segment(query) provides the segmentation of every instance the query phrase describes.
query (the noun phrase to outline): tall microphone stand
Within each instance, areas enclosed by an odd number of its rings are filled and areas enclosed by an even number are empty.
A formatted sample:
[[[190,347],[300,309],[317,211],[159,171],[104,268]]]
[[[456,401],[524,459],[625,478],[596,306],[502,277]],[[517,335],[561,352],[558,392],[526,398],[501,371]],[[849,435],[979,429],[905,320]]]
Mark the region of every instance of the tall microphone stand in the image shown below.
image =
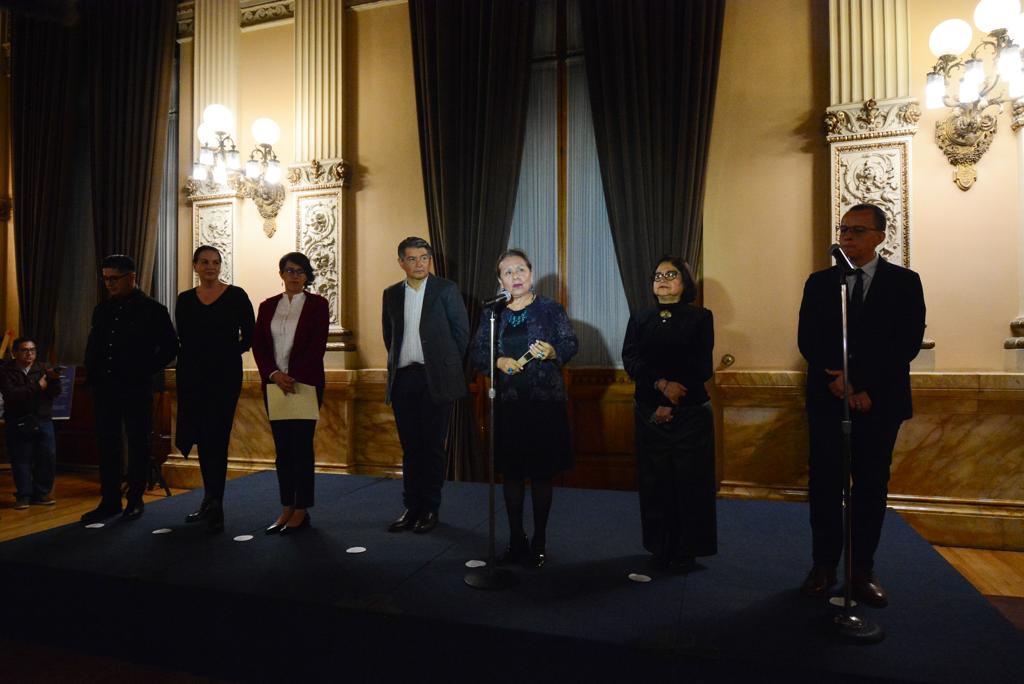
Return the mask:
[[[844,388],[843,392],[841,430],[841,449],[843,488],[842,497],[844,540],[844,596],[830,599],[830,604],[839,606],[840,610],[833,618],[832,623],[835,634],[844,639],[864,643],[879,643],[884,637],[884,632],[880,626],[869,618],[857,616],[851,612],[854,605],[852,598],[852,506],[851,483],[852,439],[852,422],[849,405],[850,380],[849,371],[848,298],[847,274],[856,269],[836,244],[830,248],[830,254],[835,258],[840,270],[840,283]]]
[[[489,521],[488,557],[485,567],[471,569],[464,577],[465,583],[471,587],[486,590],[497,590],[509,588],[517,583],[517,577],[509,570],[497,567],[495,549],[495,487],[494,464],[496,424],[496,375],[495,371],[496,329],[496,313],[497,303],[493,303],[488,307],[489,327],[490,384],[488,391],[488,411],[489,415],[488,436],[488,465],[489,487],[488,501]]]

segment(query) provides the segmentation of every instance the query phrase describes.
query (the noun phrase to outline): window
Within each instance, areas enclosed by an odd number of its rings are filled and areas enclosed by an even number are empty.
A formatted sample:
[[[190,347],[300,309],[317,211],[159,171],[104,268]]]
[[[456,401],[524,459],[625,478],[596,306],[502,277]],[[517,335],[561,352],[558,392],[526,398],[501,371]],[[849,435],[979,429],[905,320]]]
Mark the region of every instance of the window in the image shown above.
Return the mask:
[[[516,206],[508,246],[522,248],[532,259],[536,292],[565,304],[580,341],[580,349],[571,366],[621,367],[621,345],[629,315],[615,254],[607,215],[593,130],[579,18],[578,0],[539,0],[536,11],[534,53],[523,155]]]

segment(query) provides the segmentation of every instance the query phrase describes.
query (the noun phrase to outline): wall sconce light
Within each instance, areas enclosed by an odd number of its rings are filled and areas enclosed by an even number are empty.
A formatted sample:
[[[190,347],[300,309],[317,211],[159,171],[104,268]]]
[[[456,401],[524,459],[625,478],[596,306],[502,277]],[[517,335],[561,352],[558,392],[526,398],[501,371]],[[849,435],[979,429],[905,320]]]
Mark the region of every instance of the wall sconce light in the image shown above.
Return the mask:
[[[233,115],[227,107],[219,104],[212,104],[204,109],[202,123],[197,130],[197,136],[201,144],[199,159],[194,165],[190,182],[186,189],[191,194],[220,194],[226,191],[240,197],[252,199],[264,221],[263,230],[269,238],[276,232],[276,219],[284,200],[281,166],[273,147],[280,137],[280,127],[270,118],[259,118],[252,125],[252,133],[257,142],[242,173],[241,156],[230,133],[233,128]]]
[[[974,24],[988,36],[970,52],[967,60],[959,57],[969,46],[974,33],[971,26],[962,19],[949,19],[938,24],[929,37],[929,47],[938,60],[926,80],[926,105],[929,109],[952,108],[952,114],[936,123],[936,142],[951,164],[956,167],[954,182],[963,191],[969,190],[978,176],[974,167],[988,149],[996,131],[997,121],[1006,104],[1011,103],[1016,116],[1024,110],[1024,70],[1022,66],[1020,42],[1024,36],[1024,17],[1021,13],[1020,0],[981,0],[974,11]],[[1015,130],[1022,124],[1016,118],[1013,126]],[[951,86],[955,80],[957,85],[955,97]]]
[[[263,230],[268,237],[272,237],[276,230],[276,219],[284,200],[284,188],[281,183],[282,169],[272,146],[280,138],[280,127],[271,118],[257,118],[250,129],[257,143],[245,165],[245,176],[240,185],[241,194],[254,201],[264,222]]]

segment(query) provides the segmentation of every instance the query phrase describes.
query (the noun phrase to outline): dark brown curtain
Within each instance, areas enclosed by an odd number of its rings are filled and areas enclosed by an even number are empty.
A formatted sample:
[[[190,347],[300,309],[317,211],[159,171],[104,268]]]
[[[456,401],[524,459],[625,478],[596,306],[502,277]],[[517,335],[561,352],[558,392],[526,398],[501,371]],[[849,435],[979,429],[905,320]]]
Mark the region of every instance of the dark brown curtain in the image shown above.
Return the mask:
[[[629,307],[633,312],[651,304],[650,273],[656,259],[665,253],[682,255],[700,275],[706,162],[710,137],[725,0],[587,0],[580,3],[587,75],[600,168],[616,254]]]
[[[54,340],[55,317],[60,283],[63,239],[72,188],[70,178],[73,111],[72,94],[78,77],[75,30],[58,23],[16,15],[12,17],[11,94],[15,255],[20,313],[20,333],[35,336],[40,360],[45,360]]]
[[[86,31],[85,47],[89,73],[92,121],[92,187],[94,231],[97,260],[111,253],[124,253],[136,260],[140,286],[148,290],[152,282],[156,241],[156,229],[166,144],[170,83],[176,25],[174,0],[86,0],[81,7]]]
[[[494,261],[507,244],[515,204],[526,117],[533,27],[534,2],[526,0],[409,0],[421,156],[429,227],[438,275],[454,280],[467,298],[473,327],[479,318],[476,303],[495,292]],[[449,476],[458,479],[481,479],[485,474],[474,428],[471,402],[466,400],[456,404],[449,440]]]

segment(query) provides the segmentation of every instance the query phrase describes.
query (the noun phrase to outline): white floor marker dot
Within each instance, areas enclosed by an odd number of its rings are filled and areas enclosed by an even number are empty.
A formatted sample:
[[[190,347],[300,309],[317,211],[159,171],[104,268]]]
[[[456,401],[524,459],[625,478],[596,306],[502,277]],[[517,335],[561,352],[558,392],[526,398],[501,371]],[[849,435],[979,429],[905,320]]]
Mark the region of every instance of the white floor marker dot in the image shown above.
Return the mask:
[[[85,527],[89,529],[100,529],[104,527],[105,527],[105,523],[99,522],[95,523],[94,523],[86,525]]]
[[[250,541],[255,537],[250,534],[244,534],[233,537],[233,540],[237,542],[245,542]]]
[[[167,534],[172,532],[173,530],[169,528],[159,528],[152,531],[152,534],[156,535]]]
[[[648,575],[635,573],[630,573],[627,578],[633,582],[644,583],[650,582],[652,578]]]
[[[465,563],[465,566],[469,568],[476,568],[483,567],[487,565],[486,561],[473,559],[475,560],[470,560]]]
[[[346,549],[346,553],[353,554],[360,554],[366,552],[367,548],[360,546],[354,546]]]

